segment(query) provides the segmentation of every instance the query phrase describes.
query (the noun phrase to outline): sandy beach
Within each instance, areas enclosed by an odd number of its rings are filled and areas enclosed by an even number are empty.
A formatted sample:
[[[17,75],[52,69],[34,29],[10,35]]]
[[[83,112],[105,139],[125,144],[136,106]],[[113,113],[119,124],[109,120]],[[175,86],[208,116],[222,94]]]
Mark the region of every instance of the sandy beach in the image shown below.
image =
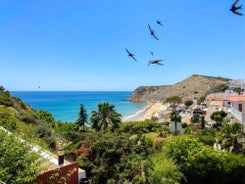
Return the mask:
[[[152,117],[158,117],[158,118],[166,111],[168,106],[167,105],[160,102],[155,102],[157,103],[149,103],[145,108],[138,112],[136,114],[129,117],[125,117],[123,120],[123,122],[136,121],[142,121],[148,119],[150,119]]]

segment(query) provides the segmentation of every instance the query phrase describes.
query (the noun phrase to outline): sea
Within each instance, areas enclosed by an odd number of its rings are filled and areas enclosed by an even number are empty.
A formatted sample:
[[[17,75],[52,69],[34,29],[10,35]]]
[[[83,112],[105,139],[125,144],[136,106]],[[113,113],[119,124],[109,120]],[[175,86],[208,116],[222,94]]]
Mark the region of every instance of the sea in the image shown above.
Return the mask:
[[[98,111],[97,105],[103,102],[107,102],[110,104],[115,106],[115,110],[122,115],[122,120],[124,121],[131,118],[144,111],[146,107],[146,103],[136,102],[132,102],[125,100],[132,95],[132,91],[11,91],[12,95],[20,99],[24,102],[29,105],[34,109],[39,110],[46,110],[52,113],[53,117],[57,120],[64,122],[74,122],[78,119],[78,115],[80,110],[80,104],[83,104],[89,117],[90,117],[92,111]]]

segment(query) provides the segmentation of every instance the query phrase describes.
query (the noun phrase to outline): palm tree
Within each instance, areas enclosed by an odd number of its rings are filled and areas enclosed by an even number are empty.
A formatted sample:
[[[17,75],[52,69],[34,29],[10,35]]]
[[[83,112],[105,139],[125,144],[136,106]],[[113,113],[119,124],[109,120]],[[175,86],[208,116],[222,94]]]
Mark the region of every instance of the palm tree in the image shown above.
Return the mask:
[[[88,116],[86,112],[86,109],[83,104],[80,104],[80,108],[79,117],[76,122],[76,124],[80,125],[79,126],[79,130],[81,130],[79,131],[84,130],[84,126],[87,121]]]
[[[175,129],[174,134],[177,135],[177,122],[181,122],[181,117],[179,113],[179,111],[178,111],[174,108],[171,113],[170,116],[170,120],[174,122],[175,124]]]
[[[239,142],[239,139],[244,138],[245,136],[242,129],[242,125],[239,123],[237,123],[229,124],[228,123],[224,125],[221,130],[222,146],[225,148],[229,149],[230,152],[239,152],[239,149],[241,145]]]
[[[104,102],[97,105],[98,109],[98,111],[92,111],[92,115],[91,116],[90,121],[92,125],[91,127],[95,129],[96,131],[105,130],[109,128],[110,127],[111,127],[113,131],[114,129],[119,127],[119,123],[121,122],[121,114],[120,114],[114,110],[115,106],[114,105],[110,105],[108,102]]]

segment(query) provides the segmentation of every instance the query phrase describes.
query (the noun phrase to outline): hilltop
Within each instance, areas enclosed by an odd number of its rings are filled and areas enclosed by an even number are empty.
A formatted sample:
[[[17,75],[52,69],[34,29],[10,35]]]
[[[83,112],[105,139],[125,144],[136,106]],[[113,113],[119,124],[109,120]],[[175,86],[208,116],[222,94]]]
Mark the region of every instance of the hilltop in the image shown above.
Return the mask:
[[[173,96],[177,96],[181,97],[183,101],[195,99],[194,98],[200,99],[198,98],[204,97],[208,94],[214,92],[224,91],[225,87],[226,89],[227,84],[230,79],[219,77],[206,76],[202,75],[197,75],[195,74],[182,81],[177,83],[173,85],[157,86],[141,86],[136,89],[133,93],[131,97],[128,98],[129,101],[140,102],[138,101],[148,102],[165,101],[168,97]]]

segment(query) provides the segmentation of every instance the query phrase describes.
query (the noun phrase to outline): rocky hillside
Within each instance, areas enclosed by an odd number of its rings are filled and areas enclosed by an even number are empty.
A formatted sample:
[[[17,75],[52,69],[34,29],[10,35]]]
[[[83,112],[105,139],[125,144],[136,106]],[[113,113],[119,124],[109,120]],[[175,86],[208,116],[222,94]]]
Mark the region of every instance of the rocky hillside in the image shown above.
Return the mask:
[[[183,101],[190,100],[197,98],[205,97],[208,94],[214,92],[222,91],[226,88],[227,84],[227,83],[230,79],[218,77],[214,77],[199,75],[193,75],[188,78],[184,80],[173,85],[159,86],[142,86],[136,89],[128,100],[131,101],[140,102],[138,101],[149,102],[164,101],[169,97],[173,96],[177,96],[181,97]]]

